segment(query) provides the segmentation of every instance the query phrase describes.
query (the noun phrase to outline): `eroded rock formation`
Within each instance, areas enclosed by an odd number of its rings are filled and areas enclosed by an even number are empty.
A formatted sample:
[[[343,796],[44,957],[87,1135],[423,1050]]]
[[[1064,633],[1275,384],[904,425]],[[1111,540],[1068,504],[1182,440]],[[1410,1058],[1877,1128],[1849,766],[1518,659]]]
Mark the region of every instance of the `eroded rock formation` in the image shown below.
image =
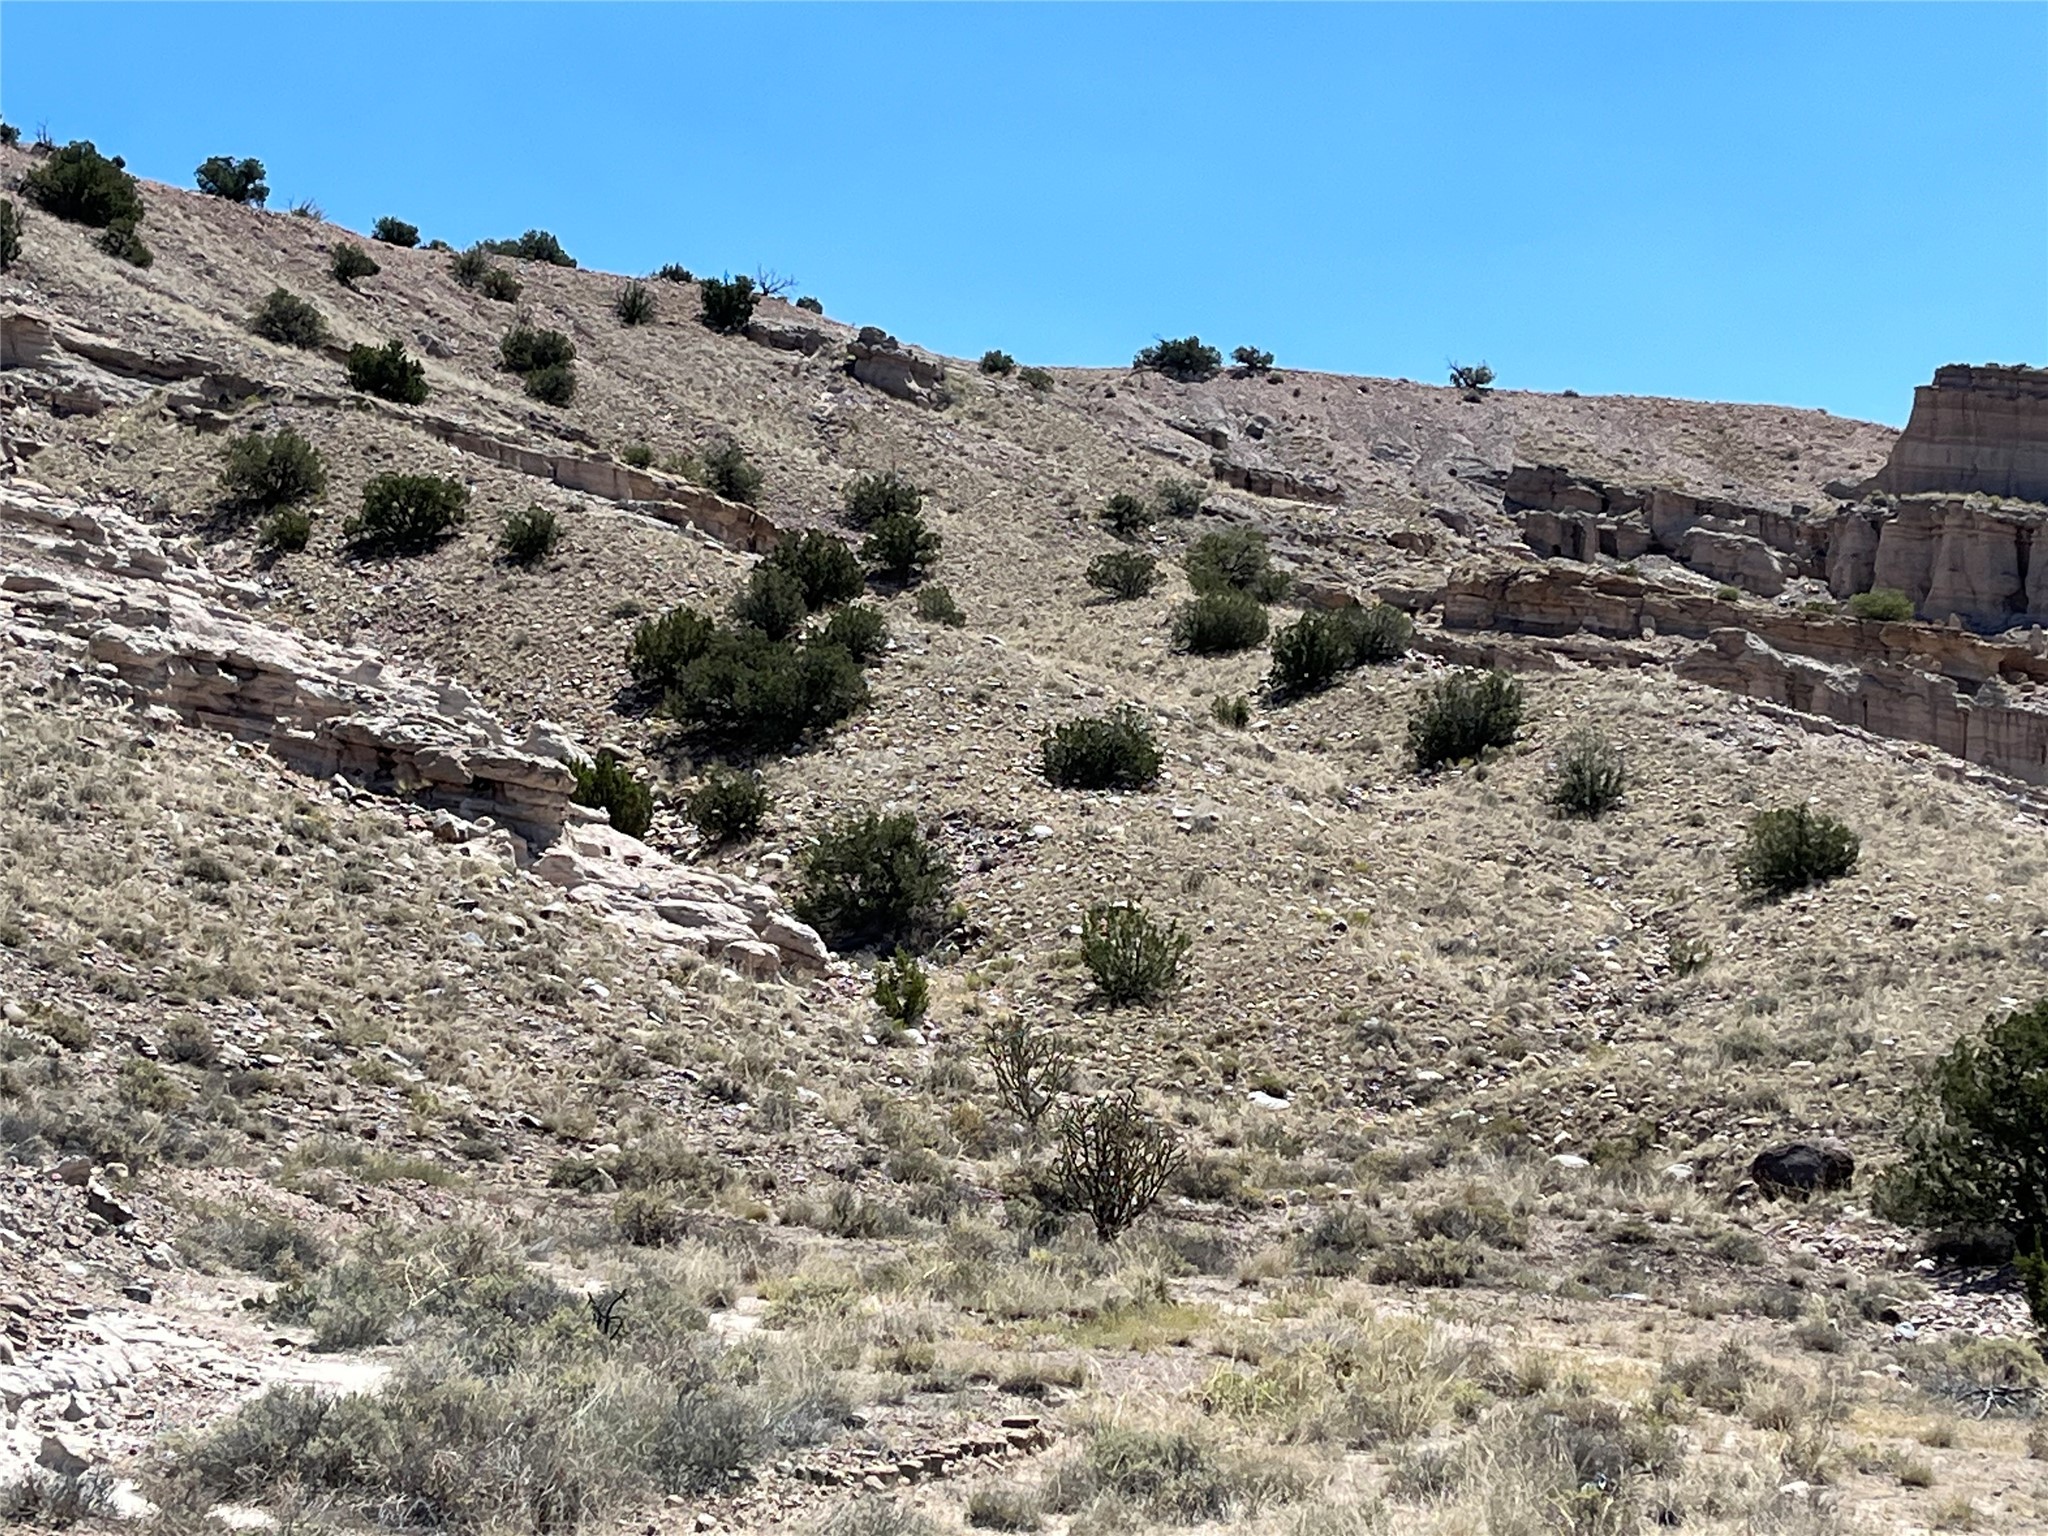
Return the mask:
[[[2016,366],[1958,364],[1937,368],[1933,382],[1917,388],[1909,423],[1875,482],[1877,489],[1904,495],[1926,492],[1981,493],[2039,503],[2048,501],[2048,369]]]
[[[944,406],[950,400],[944,388],[945,370],[941,360],[903,344],[878,327],[866,326],[848,344],[848,371],[858,381],[900,399],[935,408]]]

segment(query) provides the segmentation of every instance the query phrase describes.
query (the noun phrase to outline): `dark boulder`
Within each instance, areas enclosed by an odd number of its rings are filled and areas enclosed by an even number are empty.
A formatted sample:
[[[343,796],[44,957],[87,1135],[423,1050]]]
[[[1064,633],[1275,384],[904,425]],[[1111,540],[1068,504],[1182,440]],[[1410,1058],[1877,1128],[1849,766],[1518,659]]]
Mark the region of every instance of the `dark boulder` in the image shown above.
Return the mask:
[[[1816,1192],[1849,1186],[1856,1166],[1852,1153],[1838,1144],[1793,1142],[1773,1147],[1761,1152],[1750,1165],[1750,1177],[1764,1194],[1804,1198]]]

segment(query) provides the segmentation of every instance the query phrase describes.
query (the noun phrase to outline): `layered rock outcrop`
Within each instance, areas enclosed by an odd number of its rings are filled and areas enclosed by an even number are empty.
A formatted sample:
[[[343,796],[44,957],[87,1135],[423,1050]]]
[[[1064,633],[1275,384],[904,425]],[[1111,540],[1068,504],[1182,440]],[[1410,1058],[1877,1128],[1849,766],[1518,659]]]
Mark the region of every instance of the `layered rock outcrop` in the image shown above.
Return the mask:
[[[1931,384],[1918,387],[1908,424],[1875,481],[1875,488],[1903,496],[1926,492],[1981,493],[2033,502],[2048,502],[2048,369],[2017,366],[1959,364],[1938,368]]]
[[[878,327],[866,326],[847,345],[849,373],[858,381],[899,399],[934,408],[944,407],[951,400],[944,388],[945,368],[941,360],[903,344]]]

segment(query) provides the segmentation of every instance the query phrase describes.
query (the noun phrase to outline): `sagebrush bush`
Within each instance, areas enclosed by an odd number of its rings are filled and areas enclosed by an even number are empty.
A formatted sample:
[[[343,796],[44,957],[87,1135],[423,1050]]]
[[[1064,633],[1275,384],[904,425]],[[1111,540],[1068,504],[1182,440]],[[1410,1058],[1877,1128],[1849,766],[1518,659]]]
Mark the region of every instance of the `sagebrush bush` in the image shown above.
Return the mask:
[[[381,269],[378,263],[361,247],[349,242],[338,242],[334,248],[330,260],[330,275],[345,287],[352,287],[357,279],[376,275]]]
[[[1355,647],[1344,623],[1335,613],[1310,611],[1272,635],[1272,664],[1267,686],[1277,695],[1296,696],[1323,690],[1355,667]]]
[[[252,315],[250,326],[254,333],[270,341],[303,349],[317,348],[326,340],[328,332],[324,318],[316,306],[280,287],[273,290]]]
[[[663,699],[666,711],[705,742],[735,754],[784,752],[866,706],[868,689],[858,663],[844,648],[819,640],[773,640],[755,629],[715,630],[698,654],[683,664]]]
[[[202,162],[195,172],[195,184],[200,192],[243,205],[264,206],[270,191],[265,179],[266,171],[262,161],[252,158],[236,159],[226,156],[213,156]]]
[[[920,514],[924,496],[919,487],[896,470],[891,470],[862,473],[849,482],[843,490],[843,522],[857,530],[864,531],[885,517],[902,515],[913,516]]]
[[[1232,529],[1203,535],[1190,545],[1183,562],[1190,585],[1199,593],[1232,590],[1242,592],[1263,603],[1276,601],[1285,595],[1291,582],[1286,573],[1273,565],[1268,542],[1263,534],[1249,529]]]
[[[561,331],[537,328],[523,315],[506,331],[499,344],[500,366],[506,371],[524,375],[555,366],[574,362],[577,355],[573,340]]]
[[[1039,367],[1024,367],[1017,374],[1018,381],[1037,393],[1051,393],[1057,384],[1054,376],[1046,369]]]
[[[372,230],[372,238],[377,241],[404,248],[416,248],[419,244],[420,232],[417,226],[392,216],[382,216],[377,219]]]
[[[946,921],[954,880],[952,865],[942,850],[927,840],[912,815],[864,813],[833,823],[799,858],[795,911],[835,948],[904,949],[918,954],[940,935]]]
[[[703,279],[699,286],[701,323],[713,331],[722,334],[732,334],[743,330],[751,320],[760,297],[752,278],[743,274],[737,277]]]
[[[652,823],[653,797],[650,787],[639,779],[610,749],[601,749],[593,759],[572,763],[577,783],[573,797],[575,804],[605,810],[612,826],[630,837],[643,837]]]
[[[1420,771],[1479,757],[1488,750],[1504,748],[1512,743],[1523,719],[1523,691],[1518,680],[1499,670],[1459,669],[1440,679],[1414,710],[1408,722],[1408,743],[1413,765]]]
[[[766,564],[786,572],[799,583],[808,610],[814,612],[855,599],[865,590],[865,575],[858,556],[845,541],[824,530],[808,530],[794,538],[786,538],[768,555]]]
[[[1233,696],[1219,695],[1212,700],[1211,711],[1212,718],[1219,724],[1231,729],[1243,729],[1249,725],[1252,714],[1250,700],[1242,695]]]
[[[1272,370],[1275,359],[1273,353],[1248,346],[1238,346],[1232,353],[1233,361],[1239,369],[1248,374],[1264,373]]]
[[[1464,365],[1453,363],[1450,368],[1449,380],[1452,386],[1471,394],[1482,393],[1494,383],[1495,373],[1485,362],[1474,365]]]
[[[921,1025],[929,1010],[930,1002],[929,978],[919,961],[905,949],[897,948],[890,960],[877,967],[872,996],[879,1009],[898,1029],[914,1029]]]
[[[1082,957],[1103,1002],[1111,1008],[1162,1001],[1183,985],[1185,959],[1193,944],[1176,923],[1158,923],[1136,904],[1117,903],[1092,905],[1083,918]]]
[[[1157,371],[1183,381],[1199,381],[1214,377],[1222,368],[1222,355],[1216,348],[1203,344],[1197,335],[1184,338],[1161,341],[1138,352],[1134,358],[1133,367],[1140,370]]]
[[[984,375],[1006,376],[1014,373],[1016,366],[1014,358],[1006,352],[996,349],[990,349],[983,354],[979,366],[980,370]]]
[[[10,271],[21,256],[23,220],[12,199],[0,198],[0,274]]]
[[[1183,1158],[1181,1138],[1168,1126],[1143,1110],[1134,1092],[1126,1089],[1083,1101],[1062,1114],[1059,1123],[1059,1176],[1073,1206],[1091,1217],[1099,1241],[1112,1242],[1150,1207]]]
[[[312,526],[310,515],[301,508],[286,508],[273,515],[264,525],[259,536],[259,545],[267,553],[272,555],[302,552],[310,541]]]
[[[523,374],[522,387],[528,396],[550,406],[565,407],[573,401],[577,387],[577,378],[573,364],[557,363]]]
[[[764,477],[735,440],[723,440],[704,450],[701,459],[701,470],[706,487],[725,499],[748,505],[756,503]]]
[[[884,653],[888,643],[888,631],[885,617],[879,609],[865,604],[855,604],[836,609],[818,634],[824,643],[840,646],[858,663],[865,665]]]
[[[1413,620],[1404,610],[1382,601],[1371,605],[1347,607],[1336,611],[1351,641],[1354,665],[1386,664],[1399,659],[1407,650],[1413,639]]]
[[[628,656],[628,670],[637,685],[658,695],[676,686],[686,666],[704,653],[718,629],[711,619],[686,606],[679,606],[658,617],[644,620],[635,629]]]
[[[469,247],[454,256],[449,263],[450,275],[457,284],[466,289],[473,289],[493,267],[489,253],[481,244]]]
[[[326,491],[327,477],[323,458],[308,440],[287,427],[274,433],[252,432],[227,444],[219,480],[223,501],[231,507],[267,512],[320,497]]]
[[[652,323],[656,316],[657,307],[654,293],[643,282],[629,280],[621,289],[614,303],[614,312],[623,326],[634,327]]]
[[[553,509],[535,503],[509,514],[500,535],[499,546],[501,555],[508,563],[523,567],[535,566],[552,552],[560,537],[559,522]]]
[[[426,400],[429,393],[423,364],[407,355],[402,341],[394,339],[381,348],[359,343],[351,347],[345,366],[351,386],[366,393],[399,403],[418,404]]]
[[[1149,719],[1127,704],[1105,716],[1067,721],[1047,731],[1040,741],[1042,771],[1048,782],[1058,787],[1094,790],[1148,788],[1157,781],[1164,758]]]
[[[1875,587],[1869,591],[1852,595],[1847,606],[1852,616],[1859,619],[1889,622],[1905,622],[1913,620],[1916,616],[1914,603],[1906,593],[1896,588]]]
[[[515,239],[480,242],[482,248],[490,253],[567,268],[575,268],[577,264],[562,247],[558,239],[546,230],[530,229]]]
[[[918,619],[952,628],[962,628],[967,622],[967,616],[957,603],[948,587],[941,584],[932,584],[920,588],[915,601],[914,610]]]
[[[717,845],[748,841],[756,835],[773,802],[764,782],[758,774],[714,765],[685,801],[685,815],[707,840]]]
[[[695,283],[695,277],[690,269],[678,263],[666,263],[653,274],[655,279],[673,283]]]
[[[1596,726],[1586,725],[1575,728],[1562,742],[1553,757],[1545,798],[1562,815],[1596,819],[1620,802],[1626,786],[1625,754]]]
[[[775,640],[784,639],[800,628],[809,612],[802,583],[789,571],[765,563],[753,569],[746,584],[734,601],[733,612],[736,622],[750,627]]]
[[[1117,551],[1097,557],[1087,568],[1085,578],[1089,585],[1122,600],[1141,598],[1149,594],[1157,584],[1159,574],[1153,557],[1133,551]]]
[[[1196,481],[1169,479],[1160,482],[1156,488],[1155,495],[1160,510],[1167,515],[1182,518],[1196,516],[1202,511],[1204,498],[1203,488]]]
[[[1265,641],[1270,623],[1264,606],[1251,596],[1232,588],[1206,592],[1175,609],[1170,625],[1171,642],[1176,649],[1198,655],[1229,654],[1256,646]]]
[[[625,446],[619,453],[620,460],[632,468],[644,470],[652,466],[655,459],[655,453],[652,446],[643,441],[636,441]]]
[[[1108,531],[1120,538],[1133,538],[1150,528],[1154,519],[1153,509],[1140,498],[1127,492],[1118,492],[1107,499],[1101,514],[1101,520]]]
[[[816,315],[823,315],[824,309],[822,301],[813,296],[805,295],[795,299],[794,307],[804,312]]]
[[[1844,876],[1856,870],[1861,840],[1844,822],[1804,804],[1759,812],[1751,819],[1742,849],[1736,854],[1735,869],[1739,885],[1768,896],[1778,896]]]
[[[136,179],[126,171],[123,158],[102,156],[91,141],[74,141],[47,154],[24,174],[19,185],[25,199],[58,219],[96,229],[133,228],[143,221],[145,211]]]
[[[493,267],[484,272],[477,284],[477,291],[483,297],[489,300],[506,303],[517,303],[523,292],[523,284],[517,276],[507,269]]]
[[[859,555],[877,578],[902,586],[915,585],[937,559],[942,545],[942,536],[929,528],[919,514],[896,513],[882,518],[869,526]]]
[[[104,254],[136,267],[146,269],[153,265],[154,255],[133,224],[115,224],[102,231],[96,242],[97,246]]]
[[[459,480],[428,475],[386,474],[373,477],[364,488],[361,510],[346,521],[342,534],[360,555],[391,555],[421,553],[455,533],[466,517],[469,494],[467,487]]]

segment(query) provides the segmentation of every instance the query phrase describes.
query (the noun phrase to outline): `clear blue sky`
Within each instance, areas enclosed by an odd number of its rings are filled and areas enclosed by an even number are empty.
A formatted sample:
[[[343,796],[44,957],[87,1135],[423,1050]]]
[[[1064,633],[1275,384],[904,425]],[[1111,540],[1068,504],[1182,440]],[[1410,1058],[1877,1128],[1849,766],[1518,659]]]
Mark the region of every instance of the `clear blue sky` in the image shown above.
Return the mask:
[[[668,260],[709,272],[769,266],[793,274],[835,314],[958,355],[1000,345],[1026,361],[1114,365],[1160,334],[1271,348],[1283,365],[1437,379],[1449,358],[1490,360],[1504,385],[1782,402],[1901,422],[1916,384],[1942,361],[2048,361],[2048,5],[1004,6],[92,5],[0,4],[0,113],[29,130],[92,139],[145,175],[185,185],[207,154],[257,155],[269,164],[274,205],[308,196],[357,229],[390,212],[456,244],[546,226],[587,266],[640,273]]]

